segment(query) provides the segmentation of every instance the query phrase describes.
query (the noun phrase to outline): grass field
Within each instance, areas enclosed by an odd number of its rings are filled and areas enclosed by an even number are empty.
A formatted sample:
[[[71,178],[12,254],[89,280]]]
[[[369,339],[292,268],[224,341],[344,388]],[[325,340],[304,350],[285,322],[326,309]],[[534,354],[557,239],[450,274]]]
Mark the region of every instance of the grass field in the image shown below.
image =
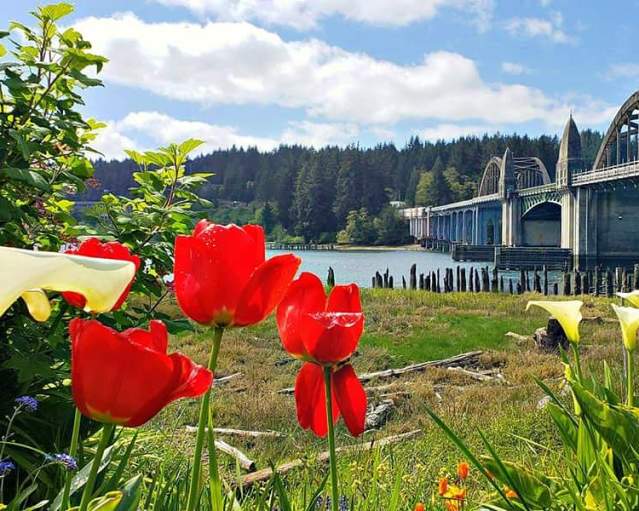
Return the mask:
[[[417,429],[424,431],[418,438],[380,450],[341,457],[342,491],[355,500],[358,510],[380,510],[393,498],[400,498],[408,510],[417,500],[430,501],[440,471],[451,470],[462,457],[426,415],[426,407],[431,407],[481,453],[478,429],[484,431],[502,455],[522,463],[545,467],[550,475],[560,469],[558,443],[548,416],[536,406],[544,395],[532,379],[538,377],[558,389],[563,371],[558,355],[538,353],[530,343],[514,341],[504,336],[508,330],[528,335],[548,321],[543,310],[525,311],[525,304],[534,296],[515,296],[492,294],[434,294],[417,291],[385,290],[363,290],[366,330],[353,364],[359,373],[445,357],[472,350],[484,350],[480,364],[485,368],[499,367],[506,383],[481,383],[450,371],[434,369],[392,380],[378,380],[368,385],[394,384],[383,393],[369,392],[369,402],[375,404],[390,397],[397,406],[390,420],[381,430],[363,434],[364,441]],[[300,457],[307,459],[304,468],[288,473],[285,480],[295,499],[303,501],[310,485],[318,484],[325,472],[312,458],[325,449],[324,442],[301,430],[296,422],[293,396],[276,393],[280,389],[292,386],[299,364],[290,360],[280,345],[273,318],[256,327],[225,332],[217,377],[241,371],[242,376],[214,390],[215,420],[219,427],[279,431],[287,435],[280,439],[244,439],[229,437],[224,439],[245,452],[262,468]],[[163,459],[167,467],[187,459],[195,437],[184,427],[197,422],[197,401],[183,401],[170,406],[147,429],[156,433],[155,440],[144,445],[149,455]],[[599,367],[598,360],[619,361],[620,342],[615,324],[590,321],[582,324],[585,366]],[[208,354],[210,332],[199,328],[197,332],[172,339],[172,346],[204,364]],[[584,316],[612,317],[608,299],[585,298]],[[220,455],[227,482],[231,483],[242,473],[231,458]],[[471,501],[487,492],[483,481],[471,483]],[[361,441],[350,438],[341,424],[338,429],[338,446]]]

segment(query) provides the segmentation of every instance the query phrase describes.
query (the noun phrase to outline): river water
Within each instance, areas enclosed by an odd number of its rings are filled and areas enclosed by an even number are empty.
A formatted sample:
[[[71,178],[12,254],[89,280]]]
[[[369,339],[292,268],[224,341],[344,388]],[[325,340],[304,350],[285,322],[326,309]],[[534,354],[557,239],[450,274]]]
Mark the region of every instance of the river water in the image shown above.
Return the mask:
[[[408,283],[409,270],[412,264],[417,264],[417,274],[440,270],[442,280],[444,268],[455,268],[458,263],[454,262],[448,254],[430,252],[419,250],[387,250],[383,251],[367,250],[347,251],[300,251],[295,253],[302,258],[301,271],[307,271],[317,274],[325,282],[329,266],[334,269],[336,283],[356,283],[361,287],[371,287],[371,279],[377,270],[382,273],[388,268],[394,279],[395,287],[402,287],[401,279],[403,275]],[[471,267],[480,268],[488,263],[462,263],[460,267],[466,267],[468,272]],[[267,258],[286,252],[278,250],[267,250]]]

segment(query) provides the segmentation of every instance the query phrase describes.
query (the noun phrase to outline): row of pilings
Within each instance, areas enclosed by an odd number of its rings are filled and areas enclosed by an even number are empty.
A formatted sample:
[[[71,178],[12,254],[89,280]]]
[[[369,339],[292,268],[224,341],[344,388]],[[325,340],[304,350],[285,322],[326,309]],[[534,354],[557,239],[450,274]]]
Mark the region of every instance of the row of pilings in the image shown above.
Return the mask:
[[[614,270],[599,268],[593,270],[553,273],[549,276],[549,270],[545,267],[531,271],[520,270],[518,276],[512,272],[501,272],[495,268],[484,267],[468,269],[460,266],[418,273],[416,263],[410,267],[408,282],[404,276],[401,277],[401,288],[442,293],[455,292],[487,292],[517,294],[528,292],[535,292],[545,295],[556,295],[573,296],[585,294],[611,297],[617,292],[627,292],[634,289],[639,289],[639,264],[634,265],[633,272],[619,266]],[[378,270],[371,280],[373,288],[393,289],[398,286],[388,268],[381,274]],[[334,285],[335,279],[333,269],[329,268],[328,285]]]

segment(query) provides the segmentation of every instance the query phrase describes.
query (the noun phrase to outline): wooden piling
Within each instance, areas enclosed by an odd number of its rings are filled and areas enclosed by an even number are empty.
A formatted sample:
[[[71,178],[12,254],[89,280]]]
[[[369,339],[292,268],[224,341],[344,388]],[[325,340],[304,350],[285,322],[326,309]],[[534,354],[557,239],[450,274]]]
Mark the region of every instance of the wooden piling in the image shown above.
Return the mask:
[[[409,276],[410,289],[415,290],[417,286],[416,263],[410,266],[410,278]]]
[[[327,286],[332,289],[335,285],[335,277],[333,268],[329,266],[328,270],[327,281]]]

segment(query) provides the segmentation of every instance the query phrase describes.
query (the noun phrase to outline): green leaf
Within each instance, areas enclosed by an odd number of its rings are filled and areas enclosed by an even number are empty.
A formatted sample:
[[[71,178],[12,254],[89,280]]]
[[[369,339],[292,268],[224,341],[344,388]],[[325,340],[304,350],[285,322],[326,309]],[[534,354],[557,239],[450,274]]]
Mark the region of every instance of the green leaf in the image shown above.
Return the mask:
[[[571,381],[571,386],[576,397],[581,406],[584,415],[613,450],[616,455],[631,462],[638,462],[639,456],[636,449],[639,444],[639,408],[630,408],[624,405],[612,405],[601,400],[596,397],[577,382]]]
[[[72,174],[78,177],[83,178],[90,178],[94,173],[94,168],[91,162],[87,159],[73,156],[69,161],[70,170]]]
[[[38,173],[32,170],[11,167],[2,169],[1,172],[5,174],[13,180],[19,181],[43,191],[49,191],[50,187],[46,180]]]
[[[136,511],[141,497],[142,487],[142,475],[137,475],[126,482],[121,491],[122,498],[115,511]]]
[[[497,477],[500,481],[504,482],[516,491],[523,502],[537,506],[543,509],[548,509],[554,501],[550,490],[551,482],[545,475],[531,471],[520,465],[510,462],[502,460],[499,462],[491,458],[486,457],[484,460],[484,466]]]
[[[205,143],[203,140],[195,139],[187,139],[179,145],[178,150],[180,155],[182,159],[198,147]]]
[[[7,31],[0,30],[0,39],[4,38],[10,35],[10,33],[11,32]]]
[[[39,8],[39,14],[41,18],[52,21],[56,21],[70,14],[74,11],[74,7],[70,4],[62,2],[57,4],[53,4],[42,7]]]

